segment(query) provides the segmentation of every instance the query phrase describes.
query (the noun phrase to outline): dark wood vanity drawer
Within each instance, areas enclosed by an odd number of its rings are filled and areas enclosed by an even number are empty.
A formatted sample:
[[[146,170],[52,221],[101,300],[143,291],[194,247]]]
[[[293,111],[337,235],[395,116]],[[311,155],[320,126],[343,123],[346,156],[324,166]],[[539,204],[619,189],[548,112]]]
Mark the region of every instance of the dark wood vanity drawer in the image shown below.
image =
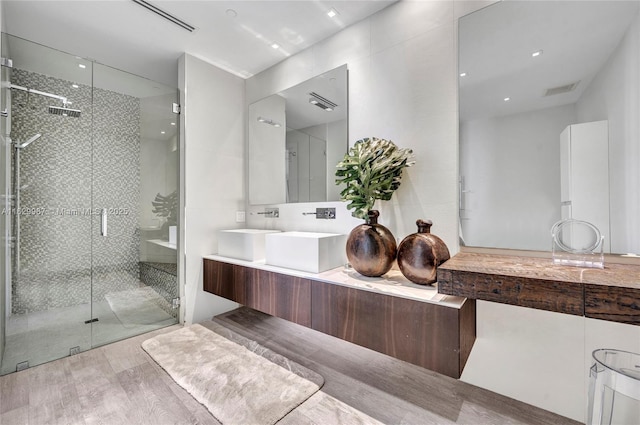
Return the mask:
[[[248,275],[246,279],[247,289],[246,306],[262,312],[294,322],[307,327],[311,327],[311,280],[255,269],[244,268]]]
[[[246,305],[247,300],[246,293],[246,289],[247,271],[251,271],[244,267],[205,259],[204,262],[203,288],[206,291],[241,304]]]
[[[461,308],[455,308],[320,282],[312,282],[312,328],[319,331],[455,378],[459,378],[469,355],[475,338],[475,300],[466,300]]]
[[[204,269],[203,290],[236,302],[259,311],[309,327],[311,326],[311,282],[305,279],[212,260],[204,259]]]

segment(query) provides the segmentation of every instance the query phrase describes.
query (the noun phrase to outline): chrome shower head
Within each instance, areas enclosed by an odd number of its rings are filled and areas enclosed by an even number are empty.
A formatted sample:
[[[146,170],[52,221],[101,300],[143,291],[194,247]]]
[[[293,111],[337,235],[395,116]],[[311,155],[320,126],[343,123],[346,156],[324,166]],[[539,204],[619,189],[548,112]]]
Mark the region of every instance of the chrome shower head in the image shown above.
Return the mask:
[[[48,111],[51,114],[63,116],[68,117],[80,117],[81,113],[81,111],[77,109],[74,109],[68,108],[64,106],[63,107],[49,106]]]
[[[38,133],[26,141],[21,144],[16,144],[16,148],[19,149],[23,149],[30,144],[41,137],[41,135],[42,134]]]

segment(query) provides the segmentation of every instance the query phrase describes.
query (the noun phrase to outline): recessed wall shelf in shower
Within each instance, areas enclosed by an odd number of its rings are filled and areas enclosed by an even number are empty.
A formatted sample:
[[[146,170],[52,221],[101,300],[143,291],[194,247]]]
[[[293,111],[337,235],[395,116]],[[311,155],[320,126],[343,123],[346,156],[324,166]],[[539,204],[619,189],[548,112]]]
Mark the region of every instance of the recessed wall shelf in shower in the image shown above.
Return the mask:
[[[169,242],[165,240],[155,239],[151,239],[153,240],[147,240],[149,243],[170,249],[175,250],[177,249],[177,245]]]

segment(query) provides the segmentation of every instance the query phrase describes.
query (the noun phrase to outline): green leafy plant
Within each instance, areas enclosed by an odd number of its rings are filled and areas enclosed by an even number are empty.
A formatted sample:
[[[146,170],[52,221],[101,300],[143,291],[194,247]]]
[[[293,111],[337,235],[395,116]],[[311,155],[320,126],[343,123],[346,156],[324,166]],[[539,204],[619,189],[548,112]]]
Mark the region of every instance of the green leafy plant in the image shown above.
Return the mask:
[[[399,148],[391,141],[372,137],[357,141],[337,166],[335,184],[347,184],[341,192],[341,200],[350,202],[346,208],[352,210],[352,216],[366,220],[368,211],[372,209],[376,199],[390,200],[394,191],[400,186],[403,169],[416,163],[412,159],[412,149]]]

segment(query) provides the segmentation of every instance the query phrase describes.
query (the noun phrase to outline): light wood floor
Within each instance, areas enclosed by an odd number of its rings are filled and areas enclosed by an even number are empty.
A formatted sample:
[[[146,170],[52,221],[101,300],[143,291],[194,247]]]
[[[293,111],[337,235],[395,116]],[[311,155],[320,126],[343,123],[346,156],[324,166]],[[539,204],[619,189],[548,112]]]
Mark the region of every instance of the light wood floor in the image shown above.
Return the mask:
[[[577,424],[570,420],[499,395],[285,321],[244,308],[217,317],[215,321],[321,374],[325,380],[323,391],[384,423],[393,424],[515,424]],[[143,341],[155,335],[177,329],[176,325],[5,376],[0,377],[0,421],[1,425],[86,424],[217,424],[208,411],[173,381],[139,346]]]

